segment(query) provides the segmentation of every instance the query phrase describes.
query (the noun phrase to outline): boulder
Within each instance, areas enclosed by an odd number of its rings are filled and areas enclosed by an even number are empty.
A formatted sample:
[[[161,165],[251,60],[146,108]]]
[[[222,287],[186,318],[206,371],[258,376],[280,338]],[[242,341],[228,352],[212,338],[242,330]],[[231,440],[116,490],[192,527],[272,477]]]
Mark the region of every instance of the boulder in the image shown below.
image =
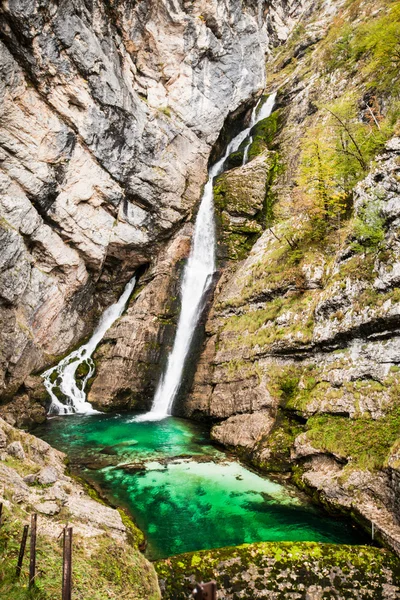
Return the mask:
[[[25,460],[25,452],[22,445],[20,441],[15,441],[13,442],[7,446],[7,451],[9,455],[20,460]]]
[[[48,466],[50,467],[44,467],[39,473],[37,477],[37,480],[40,484],[45,485],[49,485],[54,483],[59,479],[59,475],[54,467]]]
[[[263,412],[258,412],[250,414],[242,414],[231,417],[220,424],[213,427],[211,433],[211,438],[215,441],[225,446],[238,446],[247,450],[253,450],[256,445],[260,442],[263,437],[268,435],[274,423],[274,419],[270,414]]]

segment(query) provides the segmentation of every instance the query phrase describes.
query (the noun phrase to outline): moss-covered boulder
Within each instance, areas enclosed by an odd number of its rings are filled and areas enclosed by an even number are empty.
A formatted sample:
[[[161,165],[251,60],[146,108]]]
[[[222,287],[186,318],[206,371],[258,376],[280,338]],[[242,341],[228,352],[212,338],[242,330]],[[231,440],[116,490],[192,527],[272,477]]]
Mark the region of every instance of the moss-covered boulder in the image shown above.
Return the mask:
[[[225,600],[254,600],[258,598],[280,600],[294,599],[327,600],[369,599],[378,600],[398,598],[400,593],[400,562],[391,552],[372,547],[306,543],[281,542],[277,543],[260,543],[180,555],[155,563],[164,600],[188,600],[196,582],[215,580],[221,598]]]
[[[250,161],[264,152],[268,149],[274,149],[274,141],[278,133],[282,123],[282,114],[280,110],[275,110],[270,116],[256,124],[251,131],[251,133],[253,140],[249,149],[248,158]]]
[[[276,164],[276,152],[265,152],[246,165],[225,172],[218,178],[214,187],[214,199],[220,232],[219,238],[220,246],[220,257],[235,260],[240,260],[244,258],[262,232],[266,222],[266,217],[270,212],[270,206],[267,206],[269,198],[269,191],[273,180]]]

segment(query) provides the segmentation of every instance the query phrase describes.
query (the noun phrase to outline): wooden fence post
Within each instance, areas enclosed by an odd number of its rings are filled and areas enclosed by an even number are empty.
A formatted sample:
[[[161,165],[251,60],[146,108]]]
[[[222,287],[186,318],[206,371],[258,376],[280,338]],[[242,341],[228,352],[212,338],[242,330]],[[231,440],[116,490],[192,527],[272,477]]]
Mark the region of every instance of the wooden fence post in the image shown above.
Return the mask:
[[[25,525],[23,530],[23,534],[21,542],[17,565],[16,570],[16,576],[19,577],[21,572],[22,566],[25,550],[28,533],[29,527],[29,525]]]
[[[30,558],[29,581],[29,587],[33,587],[35,583],[36,567],[36,545],[37,523],[37,514],[31,514],[31,526],[30,549]]]
[[[63,566],[62,589],[62,600],[71,600],[72,584],[72,534],[73,532],[72,527],[66,528],[65,526],[63,534]]]
[[[217,600],[217,586],[215,581],[205,583],[197,584],[193,592],[193,597],[197,600]]]

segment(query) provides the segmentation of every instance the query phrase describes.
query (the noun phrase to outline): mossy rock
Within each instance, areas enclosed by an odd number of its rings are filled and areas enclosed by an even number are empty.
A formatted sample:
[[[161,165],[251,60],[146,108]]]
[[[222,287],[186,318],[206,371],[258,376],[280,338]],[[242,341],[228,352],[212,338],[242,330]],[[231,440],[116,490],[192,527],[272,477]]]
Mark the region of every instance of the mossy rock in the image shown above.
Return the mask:
[[[397,557],[389,551],[371,547],[312,543],[281,542],[277,543],[259,543],[227,548],[216,549],[176,556],[155,563],[164,600],[187,600],[196,582],[216,580],[219,594],[226,600],[254,600],[258,598],[280,600],[311,597],[310,592],[319,593],[318,598],[331,599],[335,598],[340,599],[349,598],[382,600],[396,597],[400,592],[400,563]]]
[[[234,168],[242,166],[243,162],[244,154],[244,147],[241,151],[239,148],[239,150],[230,154],[226,160],[224,166],[225,171],[227,171]]]
[[[217,178],[214,188],[214,201],[219,231],[219,240],[223,250],[219,253],[220,257],[232,260],[241,260],[247,256],[250,250],[262,232],[266,214],[271,212],[270,206],[266,211],[266,200],[270,205],[269,189],[276,170],[276,158],[275,153],[267,153],[243,168],[238,168],[225,172]]]
[[[81,379],[85,378],[88,374],[90,370],[90,368],[89,364],[85,361],[86,362],[82,362],[78,367],[76,371],[76,377],[80,379]]]
[[[256,124],[253,128],[251,132],[253,139],[252,143],[250,146],[248,156],[249,161],[250,161],[267,150],[274,150],[274,141],[280,129],[282,122],[282,114],[280,110],[275,110],[270,116]]]
[[[295,438],[304,431],[304,426],[282,410],[278,410],[278,412],[275,423],[270,433],[267,438],[263,440],[257,449],[259,451],[265,449],[269,452],[264,452],[264,456],[269,456],[261,461],[256,459],[252,461],[258,468],[265,472],[274,473],[279,473],[291,471],[293,464],[291,460],[291,452]]]

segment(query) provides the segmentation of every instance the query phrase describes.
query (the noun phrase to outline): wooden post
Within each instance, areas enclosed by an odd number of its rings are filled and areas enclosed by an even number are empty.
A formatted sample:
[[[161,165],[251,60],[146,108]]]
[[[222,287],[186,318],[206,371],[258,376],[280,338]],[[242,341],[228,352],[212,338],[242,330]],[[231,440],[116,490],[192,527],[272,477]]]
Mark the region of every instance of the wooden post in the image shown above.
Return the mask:
[[[25,550],[29,527],[29,525],[25,525],[24,527],[23,534],[21,542],[16,571],[16,576],[19,577],[20,575],[23,561]]]
[[[37,514],[31,514],[31,526],[30,549],[30,558],[29,581],[29,587],[33,587],[35,585],[36,565],[36,544],[37,522]]]
[[[193,592],[193,597],[197,600],[217,600],[217,586],[215,581],[207,583],[197,584]]]
[[[73,531],[71,527],[69,528],[65,527],[63,534],[63,569],[62,592],[62,600],[71,600],[72,582],[72,535]]]
[[[3,507],[3,503],[0,503],[0,527],[2,524],[2,517]]]

